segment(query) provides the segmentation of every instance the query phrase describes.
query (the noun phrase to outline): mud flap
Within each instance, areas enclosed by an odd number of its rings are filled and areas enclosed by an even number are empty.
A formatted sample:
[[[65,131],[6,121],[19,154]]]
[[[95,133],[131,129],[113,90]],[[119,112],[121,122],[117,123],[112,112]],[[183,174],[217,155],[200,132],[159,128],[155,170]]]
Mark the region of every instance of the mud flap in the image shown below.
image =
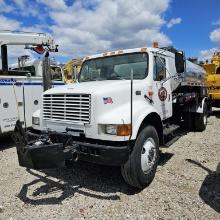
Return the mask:
[[[21,166],[34,169],[43,169],[63,167],[65,164],[65,159],[64,148],[62,143],[56,143],[54,144],[44,137],[31,136],[31,135],[24,131],[20,122],[21,121],[17,121],[16,123],[15,130],[13,137],[14,140],[16,145],[19,164]]]

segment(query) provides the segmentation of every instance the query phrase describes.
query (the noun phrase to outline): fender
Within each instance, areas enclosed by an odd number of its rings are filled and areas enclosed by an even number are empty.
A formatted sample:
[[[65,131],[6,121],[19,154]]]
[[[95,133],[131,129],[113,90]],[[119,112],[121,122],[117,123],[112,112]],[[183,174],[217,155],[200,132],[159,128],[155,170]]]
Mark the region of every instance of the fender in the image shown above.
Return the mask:
[[[136,112],[139,114],[134,116],[135,120],[133,123],[133,131],[131,139],[134,140],[136,139],[141,126],[145,119],[151,114],[156,114],[160,119],[162,124],[162,120],[157,110],[151,105],[150,105],[146,108],[147,107],[140,109],[139,107],[139,112]],[[142,112],[141,114],[139,113]]]
[[[133,126],[132,135],[131,140],[135,140],[137,137],[140,127],[145,119],[145,118],[151,114],[156,114],[160,119],[162,121],[160,116],[158,112],[152,104],[148,103],[145,103],[148,101],[144,100],[138,100],[133,103],[133,122],[132,120]],[[113,109],[113,110],[108,112],[108,114],[104,114],[99,117],[98,118],[98,124],[121,124],[126,123],[124,124],[129,124],[131,123],[130,119],[130,115],[128,111],[130,106],[129,107],[129,103],[126,103],[126,104]],[[122,140],[127,140],[130,138],[127,136]],[[110,138],[113,139],[113,136]],[[116,137],[117,139],[120,137]]]

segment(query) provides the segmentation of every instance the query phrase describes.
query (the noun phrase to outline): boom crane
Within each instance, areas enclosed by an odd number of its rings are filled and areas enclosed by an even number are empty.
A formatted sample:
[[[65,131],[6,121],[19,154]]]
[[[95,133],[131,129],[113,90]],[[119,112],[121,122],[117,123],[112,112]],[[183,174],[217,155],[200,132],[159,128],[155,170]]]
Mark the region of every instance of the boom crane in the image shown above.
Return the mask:
[[[62,81],[54,79],[52,81],[51,72],[51,68],[49,56],[49,52],[57,52],[58,45],[55,44],[53,38],[47,34],[39,33],[0,31],[0,41],[2,65],[2,70],[0,70],[0,134],[14,130],[15,122],[19,119],[24,126],[28,128],[32,126],[32,114],[38,109],[41,104],[41,96],[42,92],[49,89],[54,86],[63,85]],[[40,66],[39,64],[36,69],[34,65],[29,66],[32,68],[21,69],[19,68],[12,69],[8,67],[8,58],[7,49],[8,45],[23,45],[25,49],[29,49],[41,54],[45,54],[44,58],[39,60]],[[42,73],[40,75],[36,74],[40,72]]]
[[[37,33],[17,32],[10,32],[6,31],[4,32],[0,32],[0,42],[1,50],[2,64],[2,68],[3,72],[8,71],[8,64],[7,49],[7,45],[23,45],[26,47],[25,48],[34,50],[38,53],[42,54],[45,50],[49,52],[57,52],[58,50],[58,45],[55,44],[53,38],[47,34],[41,33]]]

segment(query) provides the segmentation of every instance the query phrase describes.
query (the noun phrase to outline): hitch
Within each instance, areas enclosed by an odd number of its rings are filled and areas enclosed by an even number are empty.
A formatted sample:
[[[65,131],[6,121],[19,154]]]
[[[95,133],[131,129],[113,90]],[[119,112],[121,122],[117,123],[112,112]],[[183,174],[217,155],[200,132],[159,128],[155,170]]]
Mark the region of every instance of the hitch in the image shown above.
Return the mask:
[[[38,170],[39,169],[57,168],[65,166],[65,161],[71,159],[75,161],[78,160],[77,146],[69,145],[70,139],[69,137],[61,138],[57,138],[56,134],[45,133],[41,135],[34,134],[30,132],[25,132],[19,120],[18,122],[17,120],[14,132],[13,138],[16,145],[19,164],[21,166]]]

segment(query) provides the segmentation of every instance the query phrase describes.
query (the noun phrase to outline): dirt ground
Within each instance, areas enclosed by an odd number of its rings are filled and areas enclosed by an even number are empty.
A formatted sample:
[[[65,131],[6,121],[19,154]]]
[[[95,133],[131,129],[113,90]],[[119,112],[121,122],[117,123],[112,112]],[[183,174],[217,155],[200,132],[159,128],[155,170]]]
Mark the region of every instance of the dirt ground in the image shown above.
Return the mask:
[[[160,163],[154,180],[150,186],[142,191],[138,191],[133,189],[126,184],[121,177],[119,168],[94,165],[86,163],[77,163],[74,167],[54,170],[47,170],[40,172],[19,167],[17,159],[16,151],[10,137],[0,137],[0,219],[116,219],[220,219],[220,111],[216,110],[209,120],[206,131],[199,133],[192,132],[182,137],[169,148],[162,149]]]

